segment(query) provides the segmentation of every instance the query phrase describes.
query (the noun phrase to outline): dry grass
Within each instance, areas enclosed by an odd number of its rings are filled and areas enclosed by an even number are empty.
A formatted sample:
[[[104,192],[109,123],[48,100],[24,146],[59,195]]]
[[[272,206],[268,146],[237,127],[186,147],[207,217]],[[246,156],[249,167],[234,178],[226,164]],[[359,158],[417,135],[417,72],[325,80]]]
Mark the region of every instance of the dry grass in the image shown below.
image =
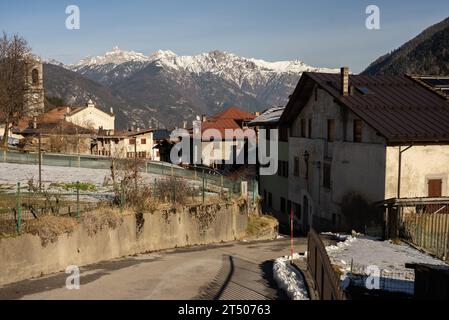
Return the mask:
[[[106,228],[115,229],[122,224],[123,220],[122,216],[119,210],[120,209],[106,207],[100,208],[82,215],[81,220],[84,227],[87,228],[89,236],[92,236],[96,234]]]
[[[75,219],[71,218],[63,217],[59,217],[51,215],[46,215],[38,219],[26,221],[23,226],[22,232],[29,233],[40,237],[43,246],[47,246],[48,244],[56,241],[60,235],[65,234],[71,234],[75,228],[78,223]]]
[[[271,216],[263,215],[265,216],[258,216],[250,215],[247,230],[247,234],[250,236],[256,236],[265,234],[268,231],[272,230],[277,227],[279,223],[278,220]]]

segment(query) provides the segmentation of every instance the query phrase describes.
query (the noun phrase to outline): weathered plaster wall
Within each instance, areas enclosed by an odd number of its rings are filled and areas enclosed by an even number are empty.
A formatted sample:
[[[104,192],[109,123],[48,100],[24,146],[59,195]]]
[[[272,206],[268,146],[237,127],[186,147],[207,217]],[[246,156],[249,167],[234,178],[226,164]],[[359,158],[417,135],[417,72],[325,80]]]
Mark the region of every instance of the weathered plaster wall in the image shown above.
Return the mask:
[[[356,115],[336,104],[331,96],[323,90],[317,89],[317,100],[314,94],[292,125],[291,130],[293,136],[289,140],[289,160],[290,164],[289,185],[289,199],[302,207],[303,212],[308,201],[308,219],[309,225],[318,218],[330,221],[335,220],[337,224],[342,221],[340,205],[343,197],[348,193],[357,192],[364,196],[368,201],[383,201],[385,189],[385,171],[386,153],[385,140],[381,137],[370,127],[365,125],[363,129],[362,143],[353,143],[353,121],[357,119]],[[335,129],[334,142],[327,142],[327,119],[335,119]],[[324,172],[323,168],[325,163],[330,164],[331,168],[331,188],[325,188],[324,183]],[[305,150],[310,154],[308,180],[306,180],[306,164],[304,158]],[[294,176],[294,158],[299,157],[300,169],[299,176]],[[301,119],[306,119],[306,138],[301,137]],[[309,119],[312,120],[311,136],[308,136],[309,128]]]
[[[429,179],[441,179],[443,183],[442,186],[442,196],[449,196],[449,187],[448,183],[449,175],[449,146],[445,145],[431,145],[427,146],[414,146],[402,154],[401,195],[402,198],[418,197],[428,197],[428,183]],[[397,197],[398,181],[399,151],[399,147],[387,147],[387,156],[385,196],[386,199]],[[407,147],[403,146],[402,151]]]
[[[71,265],[82,266],[121,257],[148,252],[187,246],[200,245],[238,240],[245,236],[248,220],[246,209],[234,204],[222,204],[203,207],[178,208],[176,212],[170,211],[158,211],[152,214],[148,213],[143,215],[143,221],[132,214],[124,215],[122,223],[115,229],[106,228],[94,234],[89,233],[87,226],[80,223],[72,234],[61,235],[56,242],[43,246],[40,237],[29,234],[14,238],[0,239],[0,285],[62,271]]]

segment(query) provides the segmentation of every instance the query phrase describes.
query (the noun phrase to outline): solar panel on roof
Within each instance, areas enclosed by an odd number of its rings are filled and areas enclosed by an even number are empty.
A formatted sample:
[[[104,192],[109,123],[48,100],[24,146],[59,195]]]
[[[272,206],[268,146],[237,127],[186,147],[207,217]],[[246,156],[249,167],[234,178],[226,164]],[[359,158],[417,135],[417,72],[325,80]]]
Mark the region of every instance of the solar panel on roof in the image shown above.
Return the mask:
[[[370,94],[374,94],[374,92],[372,92],[369,88],[365,87],[358,87],[357,89],[362,93],[366,95]]]
[[[434,78],[436,79],[423,79],[423,83],[424,82],[429,85],[433,87],[448,87],[449,89],[449,79],[438,79]]]

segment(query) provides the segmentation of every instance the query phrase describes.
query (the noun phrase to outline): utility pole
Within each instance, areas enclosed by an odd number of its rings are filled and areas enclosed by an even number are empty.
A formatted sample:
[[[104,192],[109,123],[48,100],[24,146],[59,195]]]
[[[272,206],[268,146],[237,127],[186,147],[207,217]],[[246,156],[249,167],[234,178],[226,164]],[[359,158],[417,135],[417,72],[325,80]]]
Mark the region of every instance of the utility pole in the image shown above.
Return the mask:
[[[137,169],[138,171],[137,166],[137,135],[134,139],[134,169],[135,187],[135,192],[137,192]]]
[[[38,148],[39,166],[39,192],[42,192],[42,150],[41,134],[39,131],[38,136]]]

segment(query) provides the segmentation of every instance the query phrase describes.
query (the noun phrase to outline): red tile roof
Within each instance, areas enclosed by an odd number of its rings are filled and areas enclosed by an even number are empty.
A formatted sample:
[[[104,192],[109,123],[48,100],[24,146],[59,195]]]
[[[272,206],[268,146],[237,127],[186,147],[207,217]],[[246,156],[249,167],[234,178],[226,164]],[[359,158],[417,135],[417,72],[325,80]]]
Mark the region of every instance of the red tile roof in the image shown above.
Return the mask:
[[[389,143],[436,142],[449,142],[449,102],[440,95],[407,76],[390,76],[386,75],[378,76],[350,75],[349,84],[354,87],[352,95],[344,96],[340,95],[340,74],[313,73],[305,72],[300,80],[296,89],[290,100],[280,122],[291,124],[298,115],[313,93],[313,87],[317,85],[334,97],[336,103],[348,108],[380,134],[386,138]],[[367,94],[361,93],[364,89],[368,90]]]
[[[255,114],[250,113],[239,109],[235,107],[231,107],[213,116],[208,120],[202,123],[202,133],[209,129],[215,129],[219,131],[223,139],[225,138],[226,129],[236,130],[243,129],[243,122],[248,122],[256,118]],[[244,131],[248,130],[245,127]]]
[[[219,113],[212,116],[211,119],[228,119],[239,120],[250,121],[256,118],[255,114],[248,112],[242,110],[236,107],[231,107]]]

